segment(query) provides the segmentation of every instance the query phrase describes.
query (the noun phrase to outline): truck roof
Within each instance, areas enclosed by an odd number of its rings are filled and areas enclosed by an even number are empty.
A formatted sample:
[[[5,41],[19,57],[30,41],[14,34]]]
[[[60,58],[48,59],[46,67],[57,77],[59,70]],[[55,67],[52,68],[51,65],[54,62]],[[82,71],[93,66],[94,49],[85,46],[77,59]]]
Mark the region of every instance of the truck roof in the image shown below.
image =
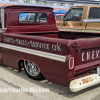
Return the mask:
[[[93,7],[100,7],[100,5],[86,5],[84,6]]]
[[[88,7],[100,7],[100,5],[84,5],[80,6],[72,6],[75,7],[85,7],[83,6]]]
[[[24,8],[28,9],[26,8],[30,9],[28,8],[35,9],[33,8],[39,9],[43,9],[47,10],[45,9],[49,10],[47,9],[52,10],[54,9],[51,7],[39,6],[32,6],[20,5],[8,5],[6,6],[0,6],[0,8],[6,9],[7,8]]]

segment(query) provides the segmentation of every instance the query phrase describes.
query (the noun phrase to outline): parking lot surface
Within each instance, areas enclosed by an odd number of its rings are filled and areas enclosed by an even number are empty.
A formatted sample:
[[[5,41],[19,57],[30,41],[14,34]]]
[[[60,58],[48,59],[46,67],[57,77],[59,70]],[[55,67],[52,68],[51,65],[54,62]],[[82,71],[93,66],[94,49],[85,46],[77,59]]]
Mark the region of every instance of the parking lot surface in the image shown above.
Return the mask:
[[[24,71],[25,70],[19,71],[8,67],[2,66],[0,66],[0,100],[100,100],[100,84],[93,86],[78,92],[74,93],[70,92],[68,87],[63,86],[55,84],[46,80],[43,80],[37,81],[29,78]],[[40,90],[38,89],[44,90],[46,89],[50,91],[44,92],[45,91],[40,92],[42,91],[37,91],[35,90]],[[34,88],[34,92],[33,90]],[[20,91],[17,91],[18,90]]]

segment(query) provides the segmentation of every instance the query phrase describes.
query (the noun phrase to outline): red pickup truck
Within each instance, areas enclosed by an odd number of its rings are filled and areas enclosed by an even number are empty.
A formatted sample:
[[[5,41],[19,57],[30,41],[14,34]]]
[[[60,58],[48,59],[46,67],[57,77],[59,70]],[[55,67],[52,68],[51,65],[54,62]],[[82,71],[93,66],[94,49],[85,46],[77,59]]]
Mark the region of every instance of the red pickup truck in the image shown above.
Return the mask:
[[[62,19],[64,15],[58,15],[56,18],[56,22],[61,20]]]
[[[92,38],[87,37],[87,35],[81,36],[81,32],[79,35],[79,32],[76,34],[63,31],[59,31],[57,27],[56,28],[55,16],[54,18],[53,8],[46,7],[32,6],[20,6],[14,5],[16,6],[2,6],[0,9],[1,18],[0,25],[0,56],[0,64],[14,68],[20,70],[24,67],[26,73],[30,78],[37,79],[42,79],[44,78],[52,82],[65,86],[69,87],[72,92],[76,92],[96,84],[100,83],[100,75],[99,77],[100,71],[100,39],[99,35],[92,34]],[[32,15],[32,19],[30,16],[27,21],[26,15]]]

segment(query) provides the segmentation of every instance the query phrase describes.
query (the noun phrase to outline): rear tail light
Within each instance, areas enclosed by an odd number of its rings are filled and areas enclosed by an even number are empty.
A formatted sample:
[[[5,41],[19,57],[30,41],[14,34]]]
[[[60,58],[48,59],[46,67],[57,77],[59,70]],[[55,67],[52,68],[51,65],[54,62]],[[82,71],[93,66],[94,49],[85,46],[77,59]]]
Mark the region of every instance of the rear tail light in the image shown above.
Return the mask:
[[[70,57],[69,62],[69,69],[73,69],[74,67],[74,58],[72,57]]]

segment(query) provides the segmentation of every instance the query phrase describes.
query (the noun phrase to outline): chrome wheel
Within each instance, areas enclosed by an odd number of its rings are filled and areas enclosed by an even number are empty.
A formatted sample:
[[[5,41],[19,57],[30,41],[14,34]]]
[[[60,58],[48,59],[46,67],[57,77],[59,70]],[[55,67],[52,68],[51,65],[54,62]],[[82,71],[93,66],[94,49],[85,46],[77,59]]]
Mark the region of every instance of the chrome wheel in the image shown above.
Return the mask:
[[[25,69],[29,75],[33,76],[37,76],[40,72],[40,70],[37,65],[33,63],[28,61],[24,61]]]

